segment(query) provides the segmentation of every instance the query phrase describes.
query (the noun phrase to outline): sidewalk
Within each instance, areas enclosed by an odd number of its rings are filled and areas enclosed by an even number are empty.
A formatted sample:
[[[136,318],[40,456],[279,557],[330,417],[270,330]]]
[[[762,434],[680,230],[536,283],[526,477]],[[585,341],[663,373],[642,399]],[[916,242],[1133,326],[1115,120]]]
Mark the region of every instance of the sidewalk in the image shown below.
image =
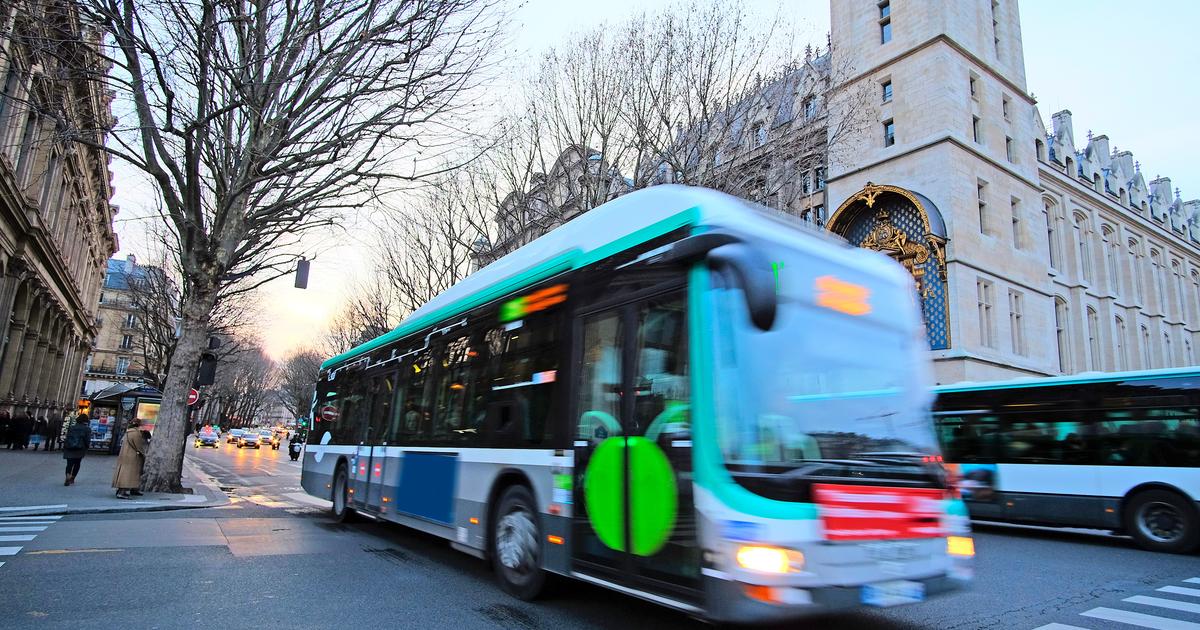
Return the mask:
[[[111,483],[118,457],[89,452],[82,461],[80,473],[72,486],[64,486],[65,464],[61,451],[48,452],[27,450],[19,451],[0,449],[0,516],[100,513],[170,510],[209,507],[226,504],[230,499],[193,464],[185,458],[182,485],[193,490],[193,494],[146,493],[131,500],[116,499]]]

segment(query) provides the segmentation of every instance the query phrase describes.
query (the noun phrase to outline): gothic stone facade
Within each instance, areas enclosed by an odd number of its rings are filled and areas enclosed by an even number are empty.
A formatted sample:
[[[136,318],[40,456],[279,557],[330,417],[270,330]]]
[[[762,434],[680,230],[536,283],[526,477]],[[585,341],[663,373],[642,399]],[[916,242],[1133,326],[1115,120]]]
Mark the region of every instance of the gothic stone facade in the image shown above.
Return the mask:
[[[51,417],[74,411],[80,388],[82,367],[96,334],[96,310],[105,262],[118,246],[112,227],[111,187],[107,156],[99,150],[59,141],[55,125],[67,120],[74,126],[93,129],[106,127],[110,118],[108,98],[95,83],[75,77],[58,62],[59,52],[83,56],[101,72],[105,71],[95,48],[100,36],[83,28],[69,1],[27,0],[0,3],[0,343],[0,414]],[[50,42],[62,49],[52,50],[43,45]]]
[[[830,160],[827,194],[835,209],[827,227],[856,244],[889,253],[914,273],[922,299],[938,382],[983,381],[1021,376],[1194,365],[1200,317],[1200,202],[1179,200],[1165,177],[1146,183],[1130,153],[1117,151],[1104,136],[1091,137],[1081,150],[1075,147],[1070,112],[1056,113],[1048,133],[1026,85],[1017,0],[902,0],[863,2],[831,1],[833,56],[843,56],[857,72],[834,91],[863,83],[877,94],[869,126],[847,159]]]

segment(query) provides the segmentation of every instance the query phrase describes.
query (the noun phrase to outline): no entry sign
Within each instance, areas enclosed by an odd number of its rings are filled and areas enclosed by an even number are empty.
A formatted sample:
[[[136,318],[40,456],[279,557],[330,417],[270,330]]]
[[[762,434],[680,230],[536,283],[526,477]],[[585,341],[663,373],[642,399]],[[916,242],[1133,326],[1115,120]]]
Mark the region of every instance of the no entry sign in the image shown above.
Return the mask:
[[[323,421],[328,422],[335,422],[339,416],[338,408],[330,404],[325,406],[320,409],[320,416]]]
[[[198,390],[193,388],[194,389],[190,389],[187,401],[187,406],[195,405],[198,401],[200,397],[200,394]]]

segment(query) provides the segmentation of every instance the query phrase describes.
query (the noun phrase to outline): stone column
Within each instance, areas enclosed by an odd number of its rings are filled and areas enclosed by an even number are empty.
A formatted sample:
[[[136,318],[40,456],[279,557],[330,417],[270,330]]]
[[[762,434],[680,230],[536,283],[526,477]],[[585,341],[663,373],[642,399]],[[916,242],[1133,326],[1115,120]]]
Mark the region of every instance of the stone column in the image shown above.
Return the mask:
[[[43,321],[45,316],[44,309],[41,299],[31,294],[29,317],[19,358],[16,365],[15,382],[13,389],[16,398],[21,399],[27,398],[31,381],[33,381],[32,372]]]
[[[3,340],[7,337],[9,325],[13,315],[17,290],[21,282],[21,278],[11,273],[0,276],[0,348],[2,348]],[[5,395],[1,391],[0,396]]]

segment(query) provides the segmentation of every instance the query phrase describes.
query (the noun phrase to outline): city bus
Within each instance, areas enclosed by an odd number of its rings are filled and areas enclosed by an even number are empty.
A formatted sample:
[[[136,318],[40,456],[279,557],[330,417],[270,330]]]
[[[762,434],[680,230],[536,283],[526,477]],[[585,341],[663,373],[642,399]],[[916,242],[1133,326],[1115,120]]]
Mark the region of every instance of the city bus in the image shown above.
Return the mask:
[[[972,518],[1061,527],[1099,528],[1127,534],[1145,549],[1186,554],[1200,546],[1200,367],[1027,379],[990,383],[967,383],[939,386],[934,415],[945,457],[952,472],[961,477],[960,490]]]
[[[454,548],[491,562],[502,589],[521,599],[535,598],[549,573],[574,578],[717,621],[781,620],[821,609],[910,603],[965,585],[971,577],[974,548],[966,510],[943,468],[931,419],[931,372],[911,275],[885,255],[855,248],[771,211],[711,190],[659,185],[605,203],[472,274],[411,314],[395,330],[322,363],[301,482],[307,493],[330,500],[336,519],[360,513],[446,538]]]

